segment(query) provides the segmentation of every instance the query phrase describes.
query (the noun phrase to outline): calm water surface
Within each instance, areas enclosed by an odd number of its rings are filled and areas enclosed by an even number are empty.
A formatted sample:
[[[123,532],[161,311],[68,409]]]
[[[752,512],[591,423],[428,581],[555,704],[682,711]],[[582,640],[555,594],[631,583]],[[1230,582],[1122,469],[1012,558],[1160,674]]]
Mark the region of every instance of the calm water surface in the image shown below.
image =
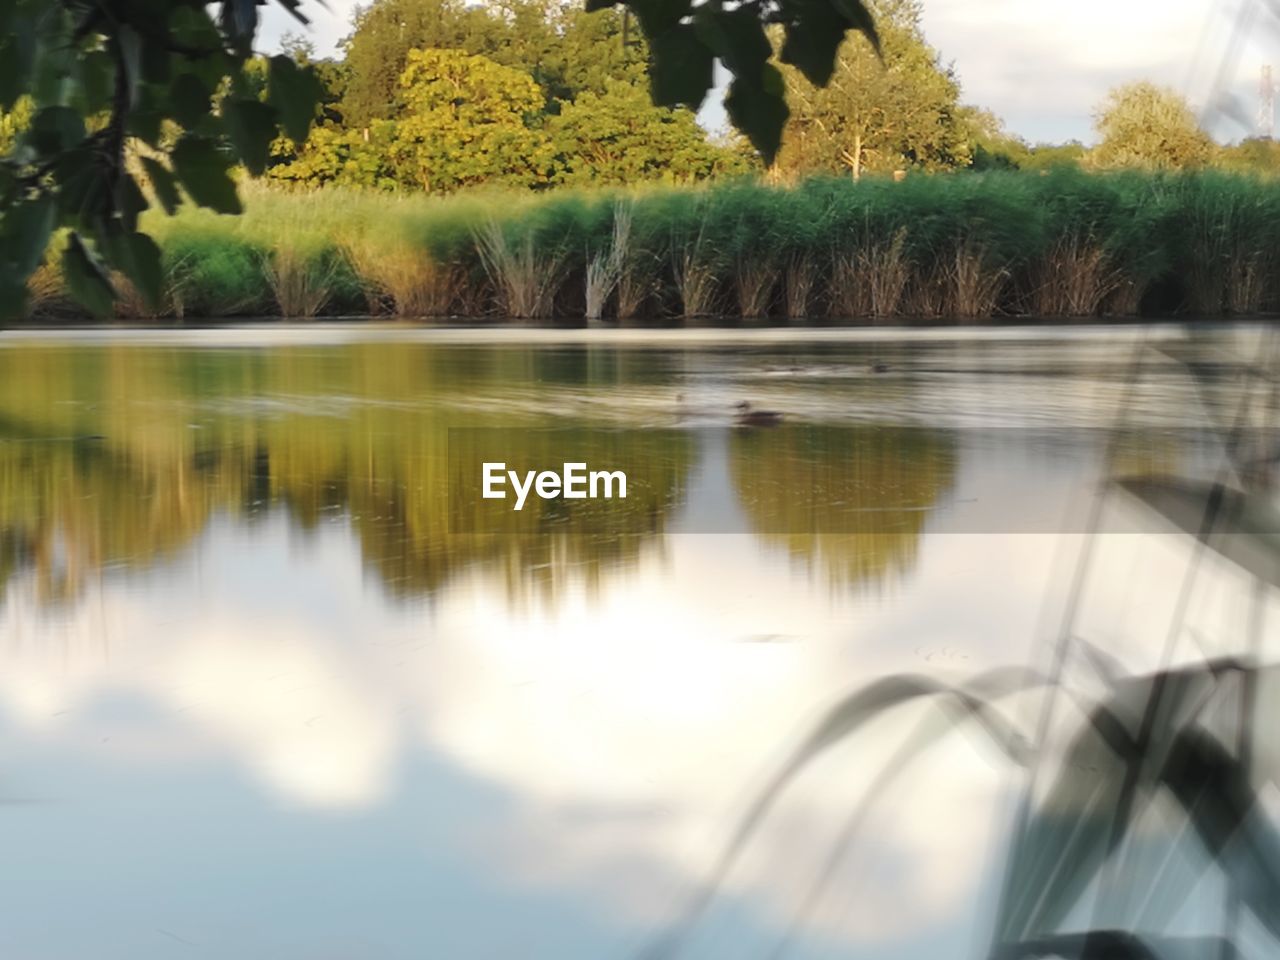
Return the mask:
[[[1188,438],[1214,403],[1152,349],[1136,370],[1133,330],[891,337],[701,334],[586,337],[281,328],[184,334],[19,336],[0,341],[0,952],[19,960],[410,958],[629,958],[652,940],[707,869],[747,799],[832,698],[887,672],[957,675],[1036,657],[1054,619],[1102,465],[1104,433],[1120,421],[1128,432],[1116,462],[1135,473],[1213,462],[1213,445]],[[884,800],[814,910],[796,909],[895,728],[888,724],[836,750],[800,779],[732,874],[684,956],[761,957],[792,927],[786,957],[939,960],[969,957],[983,934],[990,868],[1014,779],[964,736],[937,749]],[[450,533],[449,428],[504,428],[515,457],[554,454],[554,436],[584,436],[634,479],[623,535],[535,509],[487,533]],[[1081,628],[1140,666],[1185,553],[1175,538],[1129,526],[1119,502]],[[1228,621],[1246,583],[1225,573],[1193,612],[1206,625]],[[786,414],[776,430],[735,428],[734,405],[742,400]],[[1248,340],[1250,331],[1223,330],[1196,346],[1207,357]]]

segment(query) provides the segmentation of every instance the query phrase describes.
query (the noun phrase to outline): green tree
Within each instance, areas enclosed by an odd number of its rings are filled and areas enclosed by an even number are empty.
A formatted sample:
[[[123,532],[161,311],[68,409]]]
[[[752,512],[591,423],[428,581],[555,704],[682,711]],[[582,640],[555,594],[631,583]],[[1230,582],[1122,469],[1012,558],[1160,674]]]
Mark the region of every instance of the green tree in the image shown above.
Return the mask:
[[[1090,164],[1101,169],[1181,169],[1203,167],[1211,161],[1214,144],[1202,129],[1187,101],[1175,91],[1147,82],[1137,82],[1113,89],[1095,114],[1095,127],[1100,141],[1089,156]]]
[[[575,184],[589,183],[619,185],[658,180],[683,183],[723,174],[747,172],[747,160],[738,153],[710,143],[692,113],[686,109],[654,108],[644,90],[626,82],[617,81],[609,85],[604,93],[584,92],[574,101],[563,103],[560,114],[549,119],[547,129],[557,155],[556,182]]]
[[[268,169],[268,176],[275,180],[307,187],[314,187],[330,184],[392,190],[400,185],[391,157],[397,134],[397,122],[380,120],[360,129],[349,129],[331,122],[326,122],[314,128],[302,148],[297,148],[290,140],[282,139],[275,144],[276,162]]]
[[[1280,175],[1280,143],[1272,139],[1263,137],[1246,138],[1239,143],[1223,147],[1219,150],[1214,164],[1226,170],[1269,177]]]
[[[875,5],[882,57],[863,36],[851,36],[837,49],[834,74],[826,86],[817,86],[797,68],[784,67],[787,96],[792,109],[778,159],[779,168],[787,172],[849,171],[856,180],[864,172],[912,167],[933,170],[967,166],[970,158],[967,132],[960,113],[958,80],[923,37],[920,0],[878,0]]]
[[[1024,169],[1042,171],[1065,168],[1077,168],[1081,166],[1087,154],[1086,148],[1079,141],[1073,140],[1060,144],[1037,143],[1031,147],[1028,156],[1022,165]]]
[[[412,49],[457,49],[529,73],[542,88],[547,105],[561,100],[571,100],[584,90],[602,91],[609,78],[643,78],[645,58],[643,49],[624,49],[621,42],[622,16],[615,10],[589,16],[580,6],[560,0],[508,0],[488,5],[469,5],[462,0],[377,0],[355,12],[352,33],[344,42],[349,79],[342,109],[349,125],[364,126],[376,119],[396,119],[406,109],[399,80]]]
[[[1027,165],[1031,152],[1025,141],[1007,132],[1000,118],[990,110],[964,105],[959,111],[959,117],[964,127],[970,158],[970,166],[974,171],[1020,169]]]
[[[546,133],[529,125],[543,107],[543,92],[528,74],[458,50],[410,50],[400,82],[407,115],[397,121],[389,155],[400,183],[414,183],[428,191],[447,191],[471,184],[490,183],[529,186],[545,181],[551,170],[552,152]]]

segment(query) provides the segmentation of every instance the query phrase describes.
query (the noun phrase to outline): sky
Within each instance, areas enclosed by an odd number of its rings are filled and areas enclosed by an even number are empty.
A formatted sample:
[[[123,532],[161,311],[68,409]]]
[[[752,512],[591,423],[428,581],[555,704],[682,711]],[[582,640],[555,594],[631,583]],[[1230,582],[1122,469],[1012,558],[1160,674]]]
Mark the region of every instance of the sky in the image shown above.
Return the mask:
[[[965,101],[993,110],[1012,132],[1032,142],[1093,141],[1092,113],[1109,89],[1123,82],[1146,79],[1168,85],[1187,95],[1217,139],[1228,142],[1253,133],[1257,125],[1259,72],[1264,63],[1275,63],[1280,78],[1280,20],[1268,12],[1262,0],[1081,0],[1068,5],[1053,0],[924,0],[926,38],[958,72]],[[328,10],[309,0],[303,3],[313,21],[309,34],[319,54],[329,55],[348,31],[354,0],[328,0]],[[298,25],[274,4],[266,15],[262,43],[270,51],[285,31],[299,32]],[[722,125],[724,113],[715,91],[699,115],[706,126]],[[1243,21],[1242,42],[1232,50],[1236,23]],[[1223,91],[1239,105],[1229,110],[1215,90]]]

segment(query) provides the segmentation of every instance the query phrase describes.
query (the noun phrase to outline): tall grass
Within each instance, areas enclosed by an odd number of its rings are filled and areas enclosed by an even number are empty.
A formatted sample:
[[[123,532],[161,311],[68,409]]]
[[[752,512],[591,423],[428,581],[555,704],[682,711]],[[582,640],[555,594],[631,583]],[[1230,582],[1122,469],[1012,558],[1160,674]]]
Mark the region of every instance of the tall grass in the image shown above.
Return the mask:
[[[444,198],[334,190],[292,193],[248,184],[245,214],[229,218],[187,208],[176,217],[149,216],[146,224],[162,248],[166,280],[163,302],[154,310],[125,295],[118,311],[128,317],[377,315],[533,320],[639,321],[725,317],[864,322],[917,318],[933,322],[968,322],[1011,316],[1054,319],[1107,316],[1256,314],[1280,309],[1280,183],[1217,172],[1185,175],[1096,174],[1065,170],[1047,174],[1001,173],[862,180],[816,178],[788,186],[738,180],[699,188],[652,188],[634,191],[471,192]],[[33,278],[33,304],[45,316],[69,309],[54,265]]]

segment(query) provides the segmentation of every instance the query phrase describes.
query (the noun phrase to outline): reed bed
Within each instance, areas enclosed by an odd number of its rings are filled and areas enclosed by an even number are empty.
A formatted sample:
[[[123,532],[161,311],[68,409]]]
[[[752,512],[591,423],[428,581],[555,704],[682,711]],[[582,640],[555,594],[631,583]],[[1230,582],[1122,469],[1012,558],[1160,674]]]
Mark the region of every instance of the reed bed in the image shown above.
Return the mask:
[[[816,178],[788,186],[731,180],[697,188],[525,192],[475,191],[442,198],[333,189],[299,193],[248,183],[244,215],[230,218],[185,208],[177,217],[149,216],[147,224],[163,251],[166,281],[161,304],[150,307],[124,288],[116,313],[125,318],[379,316],[505,321],[670,322],[710,317],[801,322],[979,322],[1008,317],[1063,319],[1096,317],[1253,315],[1280,310],[1280,183],[1218,172],[1183,175],[1101,174],[1065,170],[1043,175],[1016,172],[908,177],[905,181]],[[74,315],[54,265],[33,278],[33,313],[39,317]]]

